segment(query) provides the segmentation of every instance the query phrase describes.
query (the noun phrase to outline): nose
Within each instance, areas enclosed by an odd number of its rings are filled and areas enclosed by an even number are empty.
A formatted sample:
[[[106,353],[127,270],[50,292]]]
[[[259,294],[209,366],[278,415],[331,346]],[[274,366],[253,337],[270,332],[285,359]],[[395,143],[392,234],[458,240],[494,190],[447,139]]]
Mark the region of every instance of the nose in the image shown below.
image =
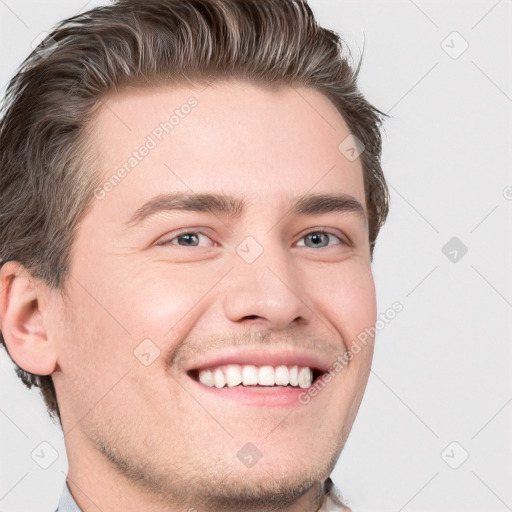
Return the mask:
[[[283,330],[290,329],[296,326],[309,324],[311,320],[312,310],[308,303],[307,288],[285,249],[265,247],[263,253],[253,263],[248,263],[236,254],[233,259],[234,267],[229,276],[223,300],[223,306],[226,316],[230,321],[247,325],[258,324],[264,325],[268,330]]]

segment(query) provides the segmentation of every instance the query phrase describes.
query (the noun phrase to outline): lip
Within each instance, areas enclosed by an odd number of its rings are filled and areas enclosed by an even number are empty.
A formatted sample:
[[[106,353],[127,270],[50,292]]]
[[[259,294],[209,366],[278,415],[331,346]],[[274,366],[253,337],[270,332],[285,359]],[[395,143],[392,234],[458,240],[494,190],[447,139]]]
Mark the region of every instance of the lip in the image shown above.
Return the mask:
[[[198,392],[205,393],[211,399],[229,400],[244,405],[274,407],[294,407],[302,405],[300,395],[306,393],[309,388],[305,388],[286,386],[264,386],[246,387],[242,386],[217,388],[204,385],[196,377],[200,370],[231,364],[265,366],[293,365],[310,367],[317,372],[325,373],[332,364],[318,354],[290,349],[271,350],[263,348],[256,349],[233,349],[206,355],[191,362],[184,370]]]
[[[301,388],[280,386],[270,387],[261,386],[257,387],[245,387],[241,386],[232,388],[226,387],[222,388],[208,387],[189,376],[193,386],[201,393],[205,393],[210,399],[219,399],[234,402],[238,405],[245,405],[263,407],[296,407],[301,405],[300,396],[307,392],[309,388]]]
[[[199,371],[205,369],[210,369],[219,366],[230,364],[265,366],[293,365],[302,366],[306,366],[324,373],[331,365],[333,361],[328,361],[318,354],[292,349],[287,349],[271,350],[263,348],[256,349],[234,349],[200,357],[190,363],[185,369],[187,373],[193,370]]]

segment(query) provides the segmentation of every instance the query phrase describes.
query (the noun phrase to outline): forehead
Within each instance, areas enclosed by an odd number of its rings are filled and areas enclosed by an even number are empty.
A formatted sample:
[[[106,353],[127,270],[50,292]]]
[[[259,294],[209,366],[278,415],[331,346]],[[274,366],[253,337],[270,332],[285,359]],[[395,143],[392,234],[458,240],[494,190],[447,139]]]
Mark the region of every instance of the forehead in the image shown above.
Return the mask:
[[[170,191],[203,192],[220,190],[238,196],[241,192],[256,204],[273,199],[284,203],[307,192],[321,193],[337,191],[350,194],[364,204],[364,186],[360,159],[349,161],[338,147],[351,134],[347,124],[331,102],[322,93],[310,88],[270,88],[239,81],[213,83],[208,86],[164,86],[140,88],[126,88],[105,98],[93,121],[92,142],[97,168],[107,191],[106,199],[112,210],[120,213],[154,195]]]

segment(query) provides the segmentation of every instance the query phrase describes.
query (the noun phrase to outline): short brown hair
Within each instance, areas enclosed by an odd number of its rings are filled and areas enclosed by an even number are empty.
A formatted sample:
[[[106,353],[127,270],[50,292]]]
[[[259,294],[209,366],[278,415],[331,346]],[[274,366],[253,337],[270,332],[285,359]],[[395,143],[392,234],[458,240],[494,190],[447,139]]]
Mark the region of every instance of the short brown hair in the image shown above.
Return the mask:
[[[22,64],[8,86],[0,120],[0,263],[13,259],[24,265],[32,276],[61,291],[69,272],[72,244],[77,225],[91,203],[101,177],[95,172],[84,143],[90,120],[106,94],[126,85],[151,85],[158,81],[169,83],[205,82],[225,78],[237,78],[267,85],[309,86],[324,94],[337,108],[351,131],[364,145],[365,150],[360,156],[363,168],[371,258],[376,238],[388,212],[389,194],[380,164],[381,150],[380,126],[385,115],[370,104],[358,89],[357,80],[362,58],[355,70],[349,62],[350,51],[336,33],[319,26],[306,0],[120,0],[111,5],[97,8],[61,22]],[[34,375],[15,365],[17,374],[29,388],[33,385],[40,387],[51,418],[60,414],[51,376]],[[6,345],[0,333],[0,344]]]

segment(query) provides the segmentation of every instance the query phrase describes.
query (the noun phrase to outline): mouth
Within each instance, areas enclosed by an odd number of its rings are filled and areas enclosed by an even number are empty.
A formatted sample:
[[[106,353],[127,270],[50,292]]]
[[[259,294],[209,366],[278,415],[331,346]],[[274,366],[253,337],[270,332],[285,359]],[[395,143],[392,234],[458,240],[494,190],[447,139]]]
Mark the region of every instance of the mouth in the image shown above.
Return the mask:
[[[211,368],[189,370],[187,373],[199,393],[204,393],[207,400],[220,400],[224,402],[234,403],[238,406],[291,408],[306,404],[301,396],[305,394],[325,372],[313,367],[307,367],[295,365],[263,366],[229,364]]]
[[[221,402],[221,408],[234,402],[238,405],[294,407],[305,404],[304,395],[329,371],[332,361],[320,353],[301,351],[288,347],[272,347],[265,350],[260,348],[228,349],[218,353],[205,354],[200,358],[190,362],[190,366],[183,368],[190,381],[191,385],[206,401]]]
[[[229,364],[208,368],[188,370],[187,374],[195,381],[206,387],[219,389],[230,388],[262,388],[266,389],[273,388],[292,388],[307,389],[313,384],[315,380],[322,376],[324,372],[314,367],[293,365],[281,365],[275,366],[265,365],[261,366],[251,365]]]

